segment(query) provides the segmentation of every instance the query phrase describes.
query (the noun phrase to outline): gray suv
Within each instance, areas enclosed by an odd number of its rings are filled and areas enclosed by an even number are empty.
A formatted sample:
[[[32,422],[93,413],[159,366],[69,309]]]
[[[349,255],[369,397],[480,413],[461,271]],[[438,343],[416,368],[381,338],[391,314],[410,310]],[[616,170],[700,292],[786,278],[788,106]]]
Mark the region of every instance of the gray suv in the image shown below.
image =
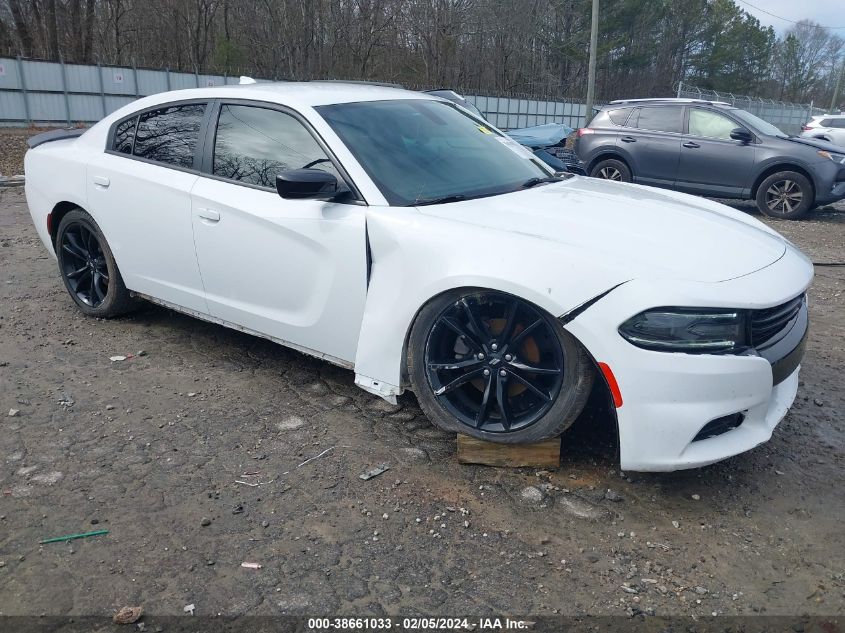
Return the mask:
[[[642,99],[612,102],[600,110],[588,126],[577,131],[575,150],[590,176],[667,188],[689,193],[721,198],[754,199],[760,212],[773,217],[797,219],[815,207],[845,198],[845,149],[821,140],[788,136],[776,127],[749,113],[725,103],[683,99]]]

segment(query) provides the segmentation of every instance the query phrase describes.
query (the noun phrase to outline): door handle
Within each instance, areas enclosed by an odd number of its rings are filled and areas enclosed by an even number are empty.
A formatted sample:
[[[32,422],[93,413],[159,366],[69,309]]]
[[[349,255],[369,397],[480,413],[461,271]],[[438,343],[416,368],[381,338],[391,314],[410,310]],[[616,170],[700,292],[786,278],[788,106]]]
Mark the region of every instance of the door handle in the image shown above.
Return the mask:
[[[696,148],[700,148],[700,145],[696,143],[692,142],[688,142],[683,144],[683,147],[688,148],[694,149]]]
[[[198,217],[208,222],[213,223],[219,222],[221,218],[220,212],[211,209],[203,208],[198,208],[197,213]]]
[[[631,136],[626,136],[619,139],[623,142],[630,143],[636,142],[637,139]]]
[[[108,177],[102,176],[94,176],[92,180],[94,185],[99,188],[105,189],[109,187],[110,181]]]

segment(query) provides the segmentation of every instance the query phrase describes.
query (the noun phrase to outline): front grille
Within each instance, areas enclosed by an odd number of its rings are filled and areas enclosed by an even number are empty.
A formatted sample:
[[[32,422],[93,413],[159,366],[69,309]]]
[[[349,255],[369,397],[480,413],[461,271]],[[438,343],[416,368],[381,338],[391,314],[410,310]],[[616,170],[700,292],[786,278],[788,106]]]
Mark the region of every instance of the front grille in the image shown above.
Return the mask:
[[[799,313],[805,300],[805,295],[803,294],[798,297],[780,305],[770,308],[751,311],[751,343],[753,347],[763,346],[785,328]]]

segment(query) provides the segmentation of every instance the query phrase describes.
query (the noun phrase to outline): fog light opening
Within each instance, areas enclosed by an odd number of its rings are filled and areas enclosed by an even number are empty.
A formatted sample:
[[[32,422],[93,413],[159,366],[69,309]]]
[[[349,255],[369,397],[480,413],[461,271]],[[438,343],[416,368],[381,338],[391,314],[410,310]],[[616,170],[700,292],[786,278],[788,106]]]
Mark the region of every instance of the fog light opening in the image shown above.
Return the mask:
[[[693,442],[712,438],[721,435],[738,427],[744,422],[745,414],[743,411],[717,418],[707,423],[692,440]]]

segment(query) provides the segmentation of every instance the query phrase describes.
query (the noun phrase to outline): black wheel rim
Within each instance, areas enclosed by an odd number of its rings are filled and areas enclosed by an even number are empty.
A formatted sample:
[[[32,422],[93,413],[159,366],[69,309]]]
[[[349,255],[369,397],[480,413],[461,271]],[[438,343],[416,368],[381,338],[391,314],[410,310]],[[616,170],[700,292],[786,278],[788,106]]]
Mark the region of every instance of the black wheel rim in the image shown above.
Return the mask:
[[[439,402],[464,425],[472,429],[493,433],[506,433],[525,429],[540,420],[553,405],[560,391],[564,374],[564,354],[550,319],[532,306],[512,296],[496,293],[480,293],[464,297],[442,311],[429,333],[425,349],[426,370],[429,384]]]
[[[605,179],[616,181],[622,181],[622,175],[620,170],[616,168],[612,167],[604,167],[599,170],[599,177]]]
[[[772,211],[777,213],[786,214],[793,212],[801,203],[803,199],[803,193],[800,187],[795,181],[788,179],[773,182],[766,192],[766,205]]]
[[[84,304],[91,307],[97,307],[104,301],[108,291],[109,275],[105,257],[101,246],[94,232],[81,223],[74,223],[67,227],[61,238],[61,246],[62,253],[61,262],[63,275],[71,292]]]

